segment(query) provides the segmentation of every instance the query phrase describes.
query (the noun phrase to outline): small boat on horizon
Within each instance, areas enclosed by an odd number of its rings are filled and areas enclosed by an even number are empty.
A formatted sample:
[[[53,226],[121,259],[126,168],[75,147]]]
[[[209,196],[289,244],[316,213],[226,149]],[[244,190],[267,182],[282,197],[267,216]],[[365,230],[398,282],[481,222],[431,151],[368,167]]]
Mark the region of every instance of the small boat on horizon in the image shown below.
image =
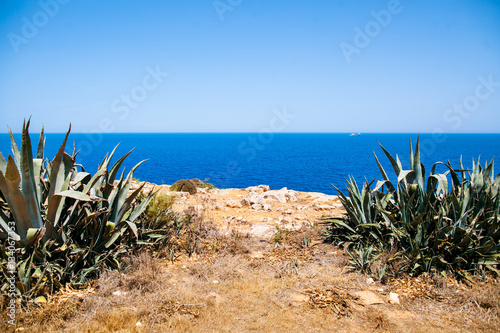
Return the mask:
[[[359,136],[362,134],[358,133],[354,133],[354,132],[349,135],[351,136]]]

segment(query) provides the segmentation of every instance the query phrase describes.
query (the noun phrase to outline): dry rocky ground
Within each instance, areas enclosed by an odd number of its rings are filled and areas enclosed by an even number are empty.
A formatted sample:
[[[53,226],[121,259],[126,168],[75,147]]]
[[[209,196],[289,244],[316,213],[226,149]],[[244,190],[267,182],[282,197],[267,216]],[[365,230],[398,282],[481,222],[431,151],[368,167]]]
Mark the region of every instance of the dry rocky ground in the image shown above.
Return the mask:
[[[322,216],[342,215],[342,207],[337,197],[318,193],[304,193],[285,189],[272,191],[265,185],[245,189],[200,189],[197,194],[178,193],[173,209],[179,212],[194,209],[199,218],[198,228],[206,235],[192,256],[183,255],[173,262],[143,254],[131,259],[129,269],[124,272],[105,272],[100,279],[83,290],[64,289],[56,295],[42,308],[37,308],[18,316],[18,331],[109,332],[368,332],[419,332],[432,331],[455,332],[500,332],[500,287],[497,279],[468,285],[444,276],[403,278],[383,284],[367,276],[348,271],[346,258],[340,249],[322,242],[321,227],[316,224]],[[160,194],[172,195],[167,186],[162,186]],[[10,326],[0,326],[0,330],[14,330]]]
[[[341,215],[342,206],[337,196],[308,192],[308,193],[285,189],[271,190],[265,184],[244,189],[199,189],[195,196],[188,193],[181,193],[174,206],[174,210],[182,211],[192,206],[195,210],[203,213],[206,220],[212,221],[217,230],[226,236],[235,232],[256,237],[270,237],[276,232],[276,228],[287,230],[298,230],[304,227],[311,227],[323,216]]]

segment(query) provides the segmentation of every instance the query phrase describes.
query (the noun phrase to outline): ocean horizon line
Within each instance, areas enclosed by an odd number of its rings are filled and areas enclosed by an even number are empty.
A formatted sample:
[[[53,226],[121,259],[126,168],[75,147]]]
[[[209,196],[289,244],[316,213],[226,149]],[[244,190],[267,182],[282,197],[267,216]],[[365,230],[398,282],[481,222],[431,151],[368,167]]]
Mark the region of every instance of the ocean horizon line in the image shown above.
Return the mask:
[[[73,132],[72,130],[71,134],[86,135],[99,134],[106,135],[129,134],[250,134],[269,133],[278,135],[283,134],[345,134],[360,133],[361,135],[372,134],[385,134],[418,135],[498,135],[500,132],[445,132],[441,133],[425,132],[352,132]],[[50,132],[44,131],[44,134],[66,134],[66,132]],[[11,132],[15,135],[21,135],[21,132]],[[39,131],[30,131],[32,134],[39,133]],[[0,134],[9,134],[9,132],[0,132]]]

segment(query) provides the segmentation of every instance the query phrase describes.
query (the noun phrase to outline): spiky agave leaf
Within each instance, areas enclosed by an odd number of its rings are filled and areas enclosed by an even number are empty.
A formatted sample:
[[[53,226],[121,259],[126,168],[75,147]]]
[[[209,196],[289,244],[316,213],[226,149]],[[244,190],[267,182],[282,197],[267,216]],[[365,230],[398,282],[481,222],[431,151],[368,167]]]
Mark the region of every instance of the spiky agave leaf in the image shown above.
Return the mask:
[[[21,240],[25,240],[26,236],[27,230],[33,227],[33,225],[29,214],[25,196],[23,194],[20,189],[21,178],[18,170],[13,158],[9,155],[5,175],[0,171],[0,190],[7,202],[10,211],[16,224],[17,235],[18,234]],[[5,234],[11,230],[4,230]]]
[[[480,271],[487,269],[496,273],[500,255],[500,233],[498,216],[500,215],[500,174],[495,177],[493,165],[493,160],[482,167],[479,161],[473,161],[472,170],[465,169],[461,160],[459,169],[454,169],[448,160],[447,164],[439,162],[434,164],[427,179],[424,166],[420,161],[420,146],[418,138],[414,152],[410,141],[410,169],[404,170],[398,157],[394,158],[379,144],[389,160],[398,180],[397,187],[392,184],[376,155],[375,158],[383,179],[379,181],[373,191],[360,191],[352,177],[347,182],[348,198],[339,191],[340,199],[346,210],[346,216],[342,219],[323,219],[332,226],[326,230],[330,238],[334,232],[336,241],[355,242],[360,249],[372,246],[379,251],[390,251],[394,248],[399,249],[396,257],[405,258],[406,262],[398,272],[406,271],[415,275],[433,268],[451,270],[459,275],[463,270]],[[444,164],[449,170],[442,173],[435,173],[438,164]]]

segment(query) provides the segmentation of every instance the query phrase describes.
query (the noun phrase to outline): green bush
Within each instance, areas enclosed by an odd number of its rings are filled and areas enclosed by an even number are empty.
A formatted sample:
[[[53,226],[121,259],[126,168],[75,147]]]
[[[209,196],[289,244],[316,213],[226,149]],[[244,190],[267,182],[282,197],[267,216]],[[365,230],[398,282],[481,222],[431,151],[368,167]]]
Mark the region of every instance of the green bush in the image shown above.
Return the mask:
[[[213,189],[217,188],[212,184],[207,182],[208,179],[207,179],[204,181],[202,181],[198,179],[194,178],[195,179],[191,179],[191,180],[195,185],[198,188],[202,188]]]
[[[162,196],[157,196],[152,200],[147,209],[141,217],[146,220],[150,221],[154,221],[160,219],[170,220],[170,214],[172,211],[172,207],[175,201],[176,195],[164,195]]]
[[[173,191],[188,192],[193,195],[197,193],[197,189],[196,186],[191,180],[187,179],[181,179],[171,185],[170,190]]]
[[[364,262],[374,263],[377,259],[385,259],[379,265],[379,272],[386,272],[391,274],[408,273],[415,275],[433,270],[452,272],[462,276],[489,271],[498,273],[500,250],[500,229],[499,225],[500,203],[499,191],[500,183],[500,174],[495,177],[493,160],[482,167],[479,162],[473,161],[472,170],[466,170],[461,162],[460,169],[453,168],[450,163],[434,163],[427,178],[425,168],[420,161],[419,140],[413,153],[410,140],[410,169],[404,170],[398,157],[394,158],[381,146],[392,166],[397,177],[397,183],[391,182],[375,154],[375,158],[383,179],[372,188],[373,182],[365,182],[361,190],[351,176],[347,182],[348,197],[337,189],[346,212],[343,217],[325,219],[327,239],[344,247],[351,256],[354,266],[359,266],[356,262],[363,257]],[[435,168],[440,165],[445,167],[446,172],[437,174]]]
[[[205,183],[199,179],[195,178],[190,179],[190,181],[197,187],[199,187],[203,185]]]

